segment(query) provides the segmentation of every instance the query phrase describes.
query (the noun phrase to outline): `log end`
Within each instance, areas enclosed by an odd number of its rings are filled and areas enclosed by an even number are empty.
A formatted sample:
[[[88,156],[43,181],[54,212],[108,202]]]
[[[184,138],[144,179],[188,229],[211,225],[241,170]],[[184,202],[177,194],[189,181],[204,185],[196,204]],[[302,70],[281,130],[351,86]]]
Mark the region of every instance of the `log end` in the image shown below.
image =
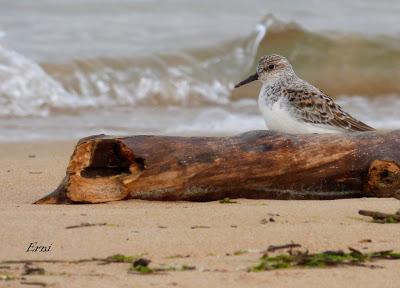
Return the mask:
[[[400,200],[400,165],[393,161],[383,160],[374,160],[371,164],[368,173],[368,179],[366,185],[365,190],[368,195],[369,196],[382,198],[387,197],[394,197]]]
[[[121,200],[129,196],[126,186],[126,183],[133,181],[141,174],[144,164],[141,159],[135,158],[132,151],[126,148],[122,142],[117,138],[97,137],[92,137],[78,143],[70,161],[67,171],[67,175],[57,189],[48,195],[33,203],[36,204],[89,203],[98,203]]]
[[[33,204],[68,204],[72,203],[72,201],[66,197],[66,186],[68,181],[68,177],[65,177],[60,184],[53,192],[46,196],[34,202]]]

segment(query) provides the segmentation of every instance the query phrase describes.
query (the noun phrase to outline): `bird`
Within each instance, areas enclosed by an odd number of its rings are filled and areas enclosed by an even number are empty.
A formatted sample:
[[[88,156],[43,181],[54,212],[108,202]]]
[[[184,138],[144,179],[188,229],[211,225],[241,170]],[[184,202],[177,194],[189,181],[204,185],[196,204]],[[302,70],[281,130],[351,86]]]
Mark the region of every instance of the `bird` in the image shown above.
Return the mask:
[[[322,133],[340,133],[353,132],[374,131],[375,129],[364,123],[356,119],[342,109],[334,100],[319,89],[296,75],[292,66],[285,57],[277,54],[272,54],[261,57],[256,69],[256,73],[235,85],[235,89],[257,80],[261,81],[262,85],[258,99],[258,105],[267,126],[270,130],[293,134]]]

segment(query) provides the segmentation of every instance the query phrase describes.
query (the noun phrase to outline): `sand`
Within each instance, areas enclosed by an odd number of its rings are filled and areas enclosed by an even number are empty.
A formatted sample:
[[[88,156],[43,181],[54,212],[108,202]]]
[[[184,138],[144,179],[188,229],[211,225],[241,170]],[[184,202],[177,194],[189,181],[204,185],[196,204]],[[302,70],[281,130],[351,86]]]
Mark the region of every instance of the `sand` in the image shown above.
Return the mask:
[[[1,197],[0,210],[0,260],[46,259],[73,260],[107,257],[114,254],[139,255],[152,260],[153,267],[164,265],[173,266],[187,265],[197,267],[192,271],[180,271],[146,275],[128,274],[129,264],[122,263],[101,265],[97,262],[73,263],[40,263],[33,264],[46,270],[46,275],[28,275],[20,279],[24,264],[0,264],[0,271],[16,276],[16,280],[0,281],[0,287],[34,287],[23,283],[28,282],[49,287],[368,287],[400,287],[400,261],[382,261],[374,262],[381,268],[345,267],[322,269],[292,269],[250,273],[246,269],[256,264],[263,251],[269,246],[296,242],[313,252],[353,248],[363,251],[373,251],[391,249],[400,251],[400,224],[374,224],[368,219],[357,214],[360,208],[392,213],[400,208],[400,201],[392,199],[358,199],[327,201],[283,201],[238,199],[236,204],[173,202],[150,202],[134,200],[94,205],[32,205],[31,203],[55,188],[64,175],[66,166],[75,143],[43,143],[0,144],[0,193]],[[25,252],[32,241],[44,246],[52,245],[49,252]],[[108,225],[66,229],[67,226],[77,225],[84,222]]]

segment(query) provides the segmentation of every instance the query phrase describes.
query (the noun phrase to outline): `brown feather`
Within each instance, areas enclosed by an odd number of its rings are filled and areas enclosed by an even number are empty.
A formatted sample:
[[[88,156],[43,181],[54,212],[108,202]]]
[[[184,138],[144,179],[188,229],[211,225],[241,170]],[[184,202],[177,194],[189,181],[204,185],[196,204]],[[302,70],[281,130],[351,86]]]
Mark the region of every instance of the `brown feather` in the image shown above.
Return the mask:
[[[306,88],[301,90],[302,86],[295,89],[286,89],[282,92],[288,99],[292,105],[294,114],[301,120],[308,123],[328,125],[350,131],[373,131],[375,129],[356,119],[347,113],[327,95],[315,88],[315,90],[305,93]],[[309,89],[310,91],[310,87],[304,87]]]

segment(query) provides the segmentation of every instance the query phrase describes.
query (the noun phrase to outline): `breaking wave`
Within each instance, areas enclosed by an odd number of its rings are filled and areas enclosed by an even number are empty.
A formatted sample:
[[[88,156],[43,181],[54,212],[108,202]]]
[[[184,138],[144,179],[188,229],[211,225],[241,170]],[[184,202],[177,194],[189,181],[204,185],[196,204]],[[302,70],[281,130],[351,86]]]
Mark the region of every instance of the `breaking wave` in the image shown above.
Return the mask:
[[[374,97],[381,97],[385,95],[400,95],[400,40],[386,36],[368,36],[362,35],[307,31],[295,23],[283,23],[268,14],[247,37],[235,39],[207,49],[193,50],[175,55],[155,55],[148,57],[78,59],[60,63],[37,63],[10,49],[0,45],[0,116],[22,116],[33,115],[46,116],[53,112],[70,113],[89,108],[103,108],[127,106],[196,106],[227,105],[242,99],[254,98],[258,93],[256,85],[250,85],[242,89],[233,91],[233,84],[244,77],[253,70],[259,57],[264,54],[277,53],[284,55],[290,60],[299,75],[319,87],[332,96],[349,95],[360,95]]]
[[[74,109],[77,105],[84,106],[95,105],[95,101],[92,99],[83,100],[78,96],[67,92],[62,85],[50,77],[38,64],[15,52],[7,49],[0,45],[0,116],[25,116],[32,115],[47,116],[51,109]]]

